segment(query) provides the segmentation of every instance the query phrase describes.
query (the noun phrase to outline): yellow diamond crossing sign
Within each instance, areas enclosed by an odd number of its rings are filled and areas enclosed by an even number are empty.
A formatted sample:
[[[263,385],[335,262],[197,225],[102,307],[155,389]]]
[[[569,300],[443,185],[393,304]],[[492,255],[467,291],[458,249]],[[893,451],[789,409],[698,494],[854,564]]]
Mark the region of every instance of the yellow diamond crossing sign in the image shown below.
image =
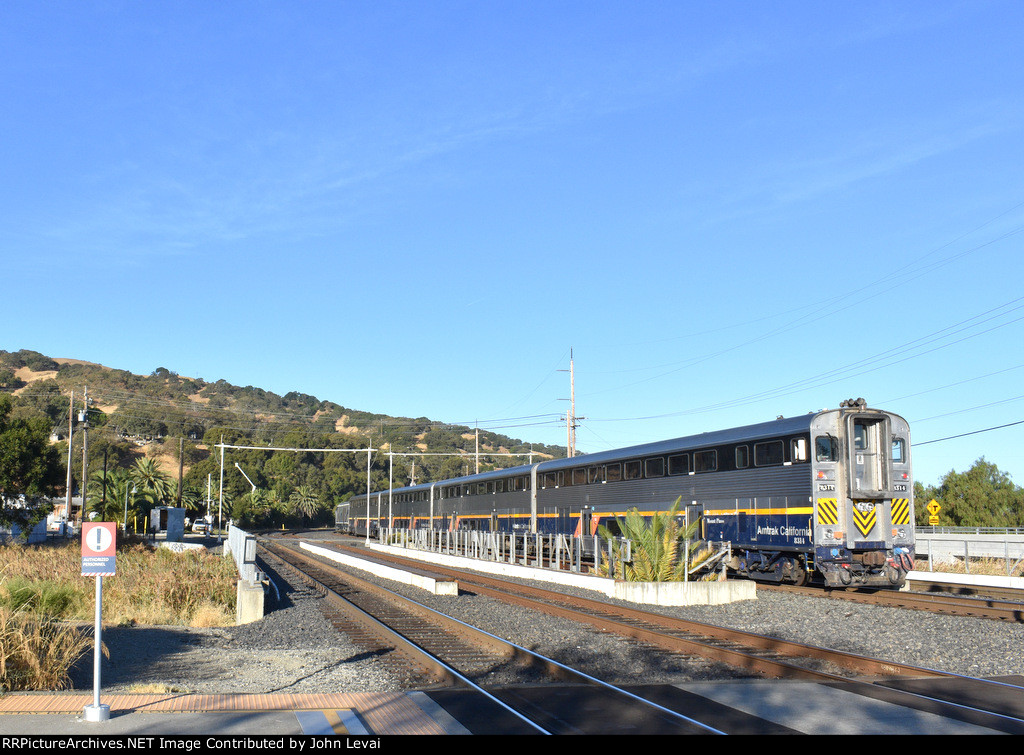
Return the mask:
[[[942,508],[933,498],[927,506],[927,510],[932,516],[936,516]]]

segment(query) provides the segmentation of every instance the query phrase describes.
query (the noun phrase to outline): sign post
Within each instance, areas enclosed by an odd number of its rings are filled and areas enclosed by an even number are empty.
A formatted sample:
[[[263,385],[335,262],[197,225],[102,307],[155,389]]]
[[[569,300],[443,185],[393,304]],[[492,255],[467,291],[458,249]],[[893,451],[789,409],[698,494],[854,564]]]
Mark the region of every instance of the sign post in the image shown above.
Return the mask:
[[[85,720],[91,722],[102,722],[110,719],[109,705],[100,704],[100,697],[102,630],[101,620],[102,612],[102,585],[104,576],[113,576],[115,572],[116,522],[90,522],[82,524],[82,576],[93,576],[96,580],[95,596],[94,665],[94,688],[93,703],[84,707]]]

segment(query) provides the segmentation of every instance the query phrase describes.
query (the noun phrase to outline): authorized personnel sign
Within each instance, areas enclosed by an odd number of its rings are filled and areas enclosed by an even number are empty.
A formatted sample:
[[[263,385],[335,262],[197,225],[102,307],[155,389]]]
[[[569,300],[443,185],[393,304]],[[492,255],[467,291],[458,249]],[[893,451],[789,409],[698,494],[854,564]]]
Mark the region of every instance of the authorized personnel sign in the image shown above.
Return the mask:
[[[82,576],[114,576],[115,569],[116,522],[92,522],[82,524]]]

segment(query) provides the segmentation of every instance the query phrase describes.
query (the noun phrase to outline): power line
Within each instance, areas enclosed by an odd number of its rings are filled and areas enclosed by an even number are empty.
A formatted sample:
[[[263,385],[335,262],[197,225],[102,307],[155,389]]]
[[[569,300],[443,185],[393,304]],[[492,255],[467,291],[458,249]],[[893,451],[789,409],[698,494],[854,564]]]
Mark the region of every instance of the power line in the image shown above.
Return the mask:
[[[911,444],[914,446],[922,446],[949,440],[987,432],[1017,425],[1024,424],[1024,420],[1014,422],[992,427],[960,434],[922,442],[915,442]]]

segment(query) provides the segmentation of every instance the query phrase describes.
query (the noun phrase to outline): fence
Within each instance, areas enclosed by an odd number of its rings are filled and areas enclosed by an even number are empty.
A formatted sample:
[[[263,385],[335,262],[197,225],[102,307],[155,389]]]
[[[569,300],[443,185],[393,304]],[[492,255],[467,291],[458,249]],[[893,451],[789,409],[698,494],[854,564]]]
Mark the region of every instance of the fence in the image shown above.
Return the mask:
[[[394,528],[381,528],[379,541],[384,544],[491,561],[582,573],[586,571],[598,573],[602,554],[606,556],[606,564],[611,564],[610,576],[622,577],[624,573],[623,563],[631,561],[631,541],[621,538],[604,542],[598,535],[582,538],[558,534],[510,533],[464,530],[458,531]]]
[[[959,527],[919,527],[915,533],[917,558],[928,557],[930,572],[936,563],[962,558],[966,572],[970,573],[972,559],[1003,560],[1005,564],[1007,576],[1011,576],[1024,560],[1024,528],[981,528]]]

